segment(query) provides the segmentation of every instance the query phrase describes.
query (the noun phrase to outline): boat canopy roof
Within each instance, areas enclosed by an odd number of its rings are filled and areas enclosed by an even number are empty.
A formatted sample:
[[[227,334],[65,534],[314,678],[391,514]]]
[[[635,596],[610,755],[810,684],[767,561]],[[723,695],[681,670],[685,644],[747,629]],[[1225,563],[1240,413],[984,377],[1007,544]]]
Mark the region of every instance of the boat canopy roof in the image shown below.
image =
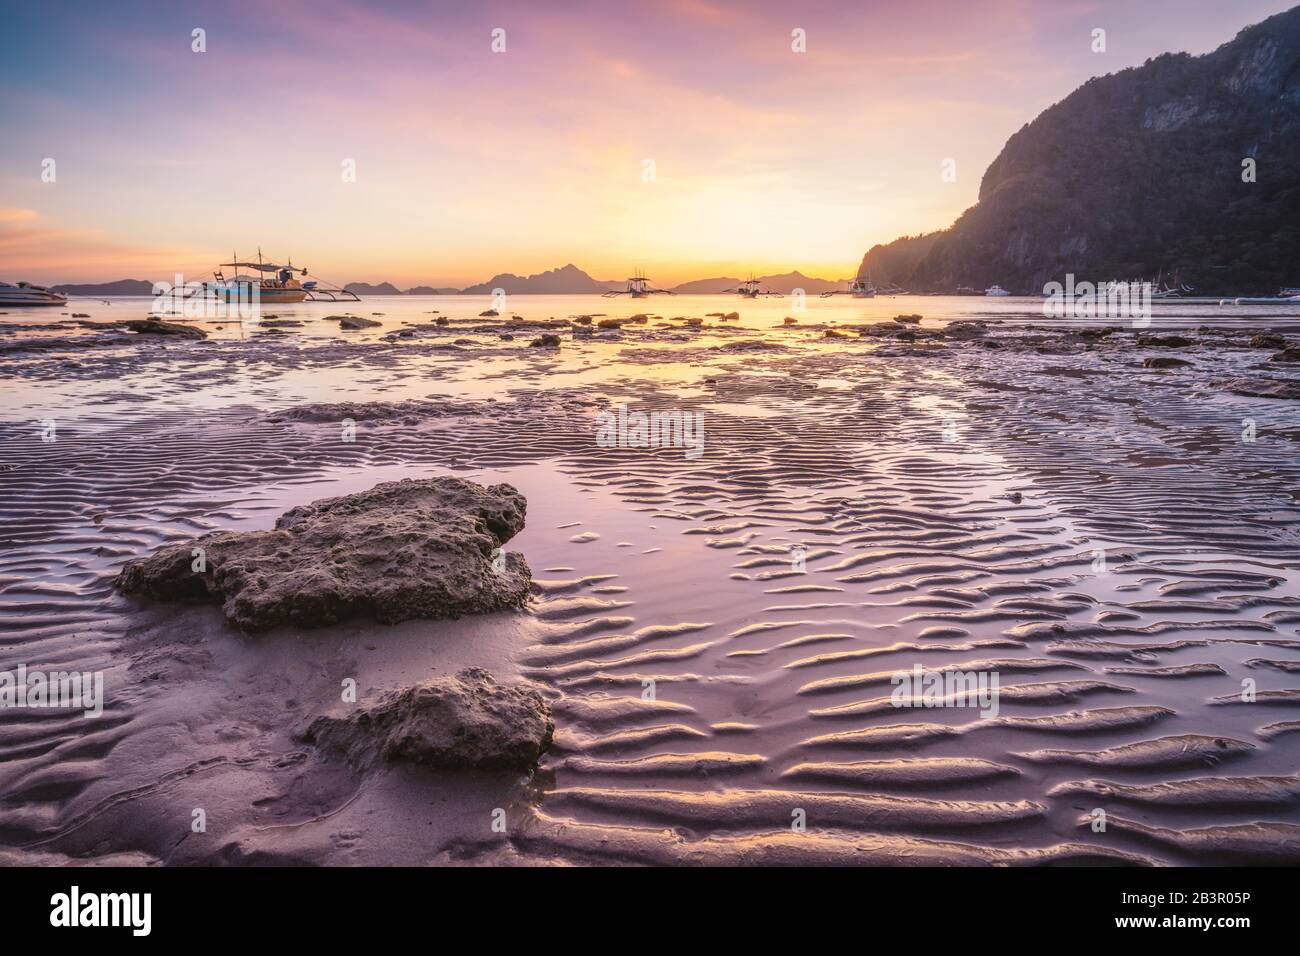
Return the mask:
[[[250,268],[262,272],[276,272],[288,268],[297,271],[296,267],[280,265],[276,263],[237,261],[218,264],[222,267]]]

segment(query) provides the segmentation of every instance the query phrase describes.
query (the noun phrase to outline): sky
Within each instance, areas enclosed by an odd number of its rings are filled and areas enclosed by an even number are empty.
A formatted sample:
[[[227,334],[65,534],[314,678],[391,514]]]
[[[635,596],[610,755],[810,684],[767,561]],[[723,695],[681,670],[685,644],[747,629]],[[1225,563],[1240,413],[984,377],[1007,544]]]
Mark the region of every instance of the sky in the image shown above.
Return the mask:
[[[947,226],[977,199],[980,177],[1011,134],[1089,78],[1134,66],[1165,51],[1209,52],[1247,26],[1292,5],[1268,0],[882,0],[721,3],[698,0],[498,3],[187,0],[84,2],[0,0],[0,280],[52,283],[204,277],[233,251],[289,259],[327,280],[461,287],[506,271],[526,275],[572,262],[599,279],[619,279],[641,269],[662,286],[702,277],[799,271],[826,279],[850,276],[872,244]],[[1093,51],[1096,29],[1105,30],[1105,52]]]

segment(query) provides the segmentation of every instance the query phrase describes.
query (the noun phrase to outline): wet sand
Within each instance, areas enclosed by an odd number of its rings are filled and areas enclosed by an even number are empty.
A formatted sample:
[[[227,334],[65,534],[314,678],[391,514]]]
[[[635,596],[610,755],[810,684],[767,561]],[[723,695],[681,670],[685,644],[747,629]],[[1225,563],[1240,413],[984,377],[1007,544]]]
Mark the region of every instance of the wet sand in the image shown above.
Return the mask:
[[[1183,334],[1190,346],[1140,346],[1127,322],[1046,322],[1033,301],[903,299],[815,306],[786,327],[786,300],[512,301],[522,320],[479,317],[483,303],[434,298],[354,304],[381,325],[349,334],[321,320],[341,307],[279,306],[280,329],[211,326],[208,340],[164,340],[15,311],[0,317],[0,623],[0,668],[104,670],[107,703],[97,720],[57,710],[8,710],[0,730],[0,852],[5,860],[369,864],[487,863],[1134,864],[1298,863],[1300,854],[1300,467],[1297,401],[1239,393],[1300,383],[1300,368],[1249,342],[1266,329],[1300,343],[1300,318],[1286,312],[1159,304],[1150,334]],[[448,474],[517,487],[528,499],[527,527],[508,544],[531,564],[536,592],[526,612],[386,626],[364,621],[248,637],[229,628],[217,608],[144,604],[116,594],[111,579],[126,560],[213,529],[268,528],[286,508],[398,478]],[[295,736],[313,715],[345,713],[339,682],[353,677],[363,698],[470,665],[537,683],[553,703],[556,743],[532,777],[387,769],[360,774],[319,758]],[[598,447],[596,413],[615,405],[703,413],[704,451]],[[1001,692],[996,716],[965,706],[896,708],[890,678],[919,664],[928,670],[997,673]],[[575,338],[568,316],[603,312],[648,320]],[[913,341],[858,330],[908,312],[926,315]],[[143,317],[146,302],[122,300],[84,310],[97,322]],[[973,317],[989,324],[970,338],[944,327]],[[559,350],[528,345],[545,330],[561,335]],[[1187,367],[1143,368],[1158,355],[1185,359]]]

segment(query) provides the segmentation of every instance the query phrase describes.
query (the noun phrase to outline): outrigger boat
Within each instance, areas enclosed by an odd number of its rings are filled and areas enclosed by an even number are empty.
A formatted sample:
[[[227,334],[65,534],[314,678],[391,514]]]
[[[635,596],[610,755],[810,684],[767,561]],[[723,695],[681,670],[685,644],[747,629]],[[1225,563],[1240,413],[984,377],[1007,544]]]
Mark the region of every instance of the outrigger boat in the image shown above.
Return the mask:
[[[233,253],[231,262],[220,264],[213,274],[213,280],[203,283],[203,290],[225,301],[253,301],[255,296],[261,303],[293,303],[305,301],[360,301],[359,297],[349,290],[321,283],[318,279],[308,279],[308,269],[294,267],[291,261],[284,265],[264,261],[259,247],[257,261],[241,261]],[[254,270],[255,275],[241,274],[240,269]],[[230,267],[236,271],[227,278],[224,270]],[[303,276],[301,282],[295,275]]]
[[[751,274],[751,277],[744,281],[737,287],[730,289],[723,290],[724,294],[731,293],[737,294],[742,297],[754,299],[763,296],[779,296],[781,293],[761,289],[759,280]]]
[[[1012,294],[997,284],[995,284],[984,291],[984,295],[988,297],[1004,297],[1009,296]]]
[[[602,297],[612,297],[626,294],[632,298],[642,298],[655,294],[676,294],[670,291],[649,287],[649,279],[639,271],[634,276],[627,279],[627,287],[623,290],[612,290],[602,293]]]
[[[66,295],[52,291],[44,287],[34,285],[27,282],[19,282],[15,284],[0,281],[0,306],[58,306],[68,304]]]
[[[846,294],[856,298],[870,298],[875,297],[878,291],[869,279],[853,278],[847,290],[835,290],[823,293],[820,297],[828,297]]]

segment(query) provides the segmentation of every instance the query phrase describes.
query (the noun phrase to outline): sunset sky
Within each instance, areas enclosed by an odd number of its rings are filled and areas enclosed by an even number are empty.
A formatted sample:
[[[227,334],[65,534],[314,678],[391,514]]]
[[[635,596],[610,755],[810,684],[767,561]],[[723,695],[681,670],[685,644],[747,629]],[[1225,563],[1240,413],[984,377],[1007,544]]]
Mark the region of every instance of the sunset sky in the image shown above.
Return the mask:
[[[572,262],[602,280],[642,269],[662,285],[705,276],[798,270],[827,279],[852,274],[870,244],[946,226],[977,198],[980,177],[1009,135],[1091,76],[1118,71],[1165,51],[1208,52],[1243,28],[1292,5],[1274,0],[976,0],[828,3],[595,2],[469,3],[415,2],[75,2],[0,0],[0,279],[62,282],[203,275],[233,250],[292,258],[327,280],[463,286],[502,271],[535,272]],[[1091,52],[1093,28],[1106,29],[1107,53]],[[206,30],[206,53],[191,52],[193,29]],[[790,49],[795,28],[806,30],[807,53]],[[505,53],[491,52],[493,28],[505,29]],[[956,183],[941,181],[945,158],[956,160]],[[55,160],[55,182],[41,181],[46,158]],[[355,160],[356,182],[344,182],[343,165]]]

